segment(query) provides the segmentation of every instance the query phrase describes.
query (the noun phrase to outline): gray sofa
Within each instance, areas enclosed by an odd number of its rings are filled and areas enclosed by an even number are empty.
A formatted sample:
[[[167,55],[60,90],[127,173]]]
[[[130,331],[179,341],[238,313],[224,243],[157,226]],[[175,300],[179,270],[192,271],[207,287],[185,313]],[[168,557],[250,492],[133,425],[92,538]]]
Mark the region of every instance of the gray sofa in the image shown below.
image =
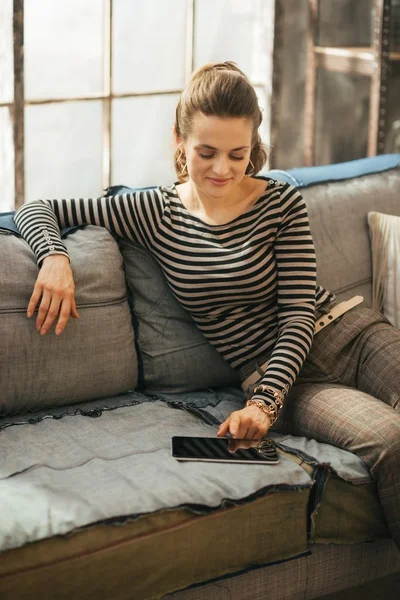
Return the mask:
[[[400,572],[400,555],[390,538],[370,474],[363,463],[352,454],[311,440],[273,433],[280,455],[279,466],[179,463],[170,457],[171,435],[216,435],[217,425],[244,402],[237,375],[209,345],[173,297],[153,258],[143,249],[114,238],[104,230],[93,227],[64,232],[75,275],[77,304],[82,319],[70,323],[64,335],[40,337],[24,313],[38,270],[31,250],[15,231],[9,216],[0,221],[0,499],[0,597],[4,600],[39,598],[219,600],[223,598],[254,600],[291,600],[316,598]],[[327,167],[261,174],[290,181],[301,188],[307,204],[317,253],[319,282],[336,293],[339,299],[362,293],[367,307],[371,300],[371,260],[366,213],[373,210],[400,215],[400,155],[392,155]]]

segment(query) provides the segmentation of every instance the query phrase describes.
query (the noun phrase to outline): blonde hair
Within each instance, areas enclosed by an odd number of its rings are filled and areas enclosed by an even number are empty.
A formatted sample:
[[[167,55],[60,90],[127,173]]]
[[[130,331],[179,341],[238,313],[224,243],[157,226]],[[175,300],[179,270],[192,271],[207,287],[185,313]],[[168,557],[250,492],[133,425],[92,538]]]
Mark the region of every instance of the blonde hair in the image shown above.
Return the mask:
[[[246,76],[234,62],[228,61],[221,63],[208,63],[196,70],[181,95],[176,108],[175,127],[176,134],[184,141],[190,133],[194,117],[197,112],[212,116],[225,117],[249,117],[253,123],[253,134],[250,160],[253,166],[249,163],[245,173],[255,174],[261,170],[267,160],[267,150],[261,139],[258,129],[262,121],[262,115],[255,90]],[[186,158],[183,150],[177,147],[174,159],[176,172],[180,183],[189,180],[186,168]]]

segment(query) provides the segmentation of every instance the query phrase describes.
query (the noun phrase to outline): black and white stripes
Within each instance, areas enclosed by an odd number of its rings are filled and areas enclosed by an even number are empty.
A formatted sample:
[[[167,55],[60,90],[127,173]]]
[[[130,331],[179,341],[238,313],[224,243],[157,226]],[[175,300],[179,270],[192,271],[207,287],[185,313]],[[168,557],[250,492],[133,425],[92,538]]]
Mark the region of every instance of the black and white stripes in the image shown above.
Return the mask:
[[[315,317],[315,308],[332,299],[331,294],[316,284],[316,261],[305,204],[299,192],[288,184],[269,180],[263,194],[247,212],[225,225],[210,225],[189,213],[180,200],[175,186],[95,199],[53,200],[38,201],[26,204],[16,212],[15,221],[22,234],[37,255],[39,264],[49,255],[59,253],[68,255],[59,233],[59,228],[88,223],[105,227],[114,234],[137,242],[150,250],[158,261],[176,298],[191,315],[201,331],[232,367],[239,370],[258,357],[269,358],[268,368],[261,382],[274,389],[287,391],[295,380],[311,346]]]

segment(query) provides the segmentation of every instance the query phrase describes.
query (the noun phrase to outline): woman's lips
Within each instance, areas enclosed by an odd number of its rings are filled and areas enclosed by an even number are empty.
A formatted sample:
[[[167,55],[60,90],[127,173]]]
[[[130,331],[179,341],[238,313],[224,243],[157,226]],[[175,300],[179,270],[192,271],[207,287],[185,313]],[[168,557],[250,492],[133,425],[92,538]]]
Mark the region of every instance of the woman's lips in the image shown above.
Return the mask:
[[[211,182],[215,185],[220,186],[226,185],[230,180],[231,179],[217,179],[209,178]]]

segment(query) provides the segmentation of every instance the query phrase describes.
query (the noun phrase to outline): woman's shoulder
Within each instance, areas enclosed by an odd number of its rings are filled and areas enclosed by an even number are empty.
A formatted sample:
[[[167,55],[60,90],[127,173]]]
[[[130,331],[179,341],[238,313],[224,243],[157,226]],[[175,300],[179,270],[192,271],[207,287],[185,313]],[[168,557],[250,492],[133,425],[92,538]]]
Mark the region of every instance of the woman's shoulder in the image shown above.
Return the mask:
[[[257,205],[268,205],[275,204],[280,205],[282,197],[287,189],[288,188],[288,184],[284,182],[276,180],[266,176],[253,178],[254,183],[254,203]]]
[[[254,183],[254,187],[256,194],[258,193],[259,197],[264,196],[270,196],[272,193],[276,195],[287,189],[292,188],[292,186],[288,183],[265,175],[261,176],[253,177],[252,180]]]

